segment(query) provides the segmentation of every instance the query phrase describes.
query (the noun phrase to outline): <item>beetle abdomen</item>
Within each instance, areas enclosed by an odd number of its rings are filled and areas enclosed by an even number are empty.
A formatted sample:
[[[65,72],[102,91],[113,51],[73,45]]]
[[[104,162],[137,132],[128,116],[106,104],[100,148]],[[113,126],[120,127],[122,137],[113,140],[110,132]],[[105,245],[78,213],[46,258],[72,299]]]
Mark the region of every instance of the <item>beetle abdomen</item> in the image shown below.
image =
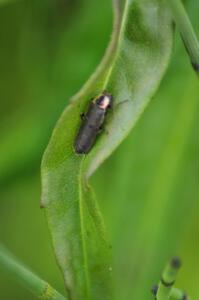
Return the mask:
[[[102,109],[98,110],[100,109],[94,105],[96,104],[91,103],[91,104],[88,111],[84,117],[83,121],[78,133],[75,143],[75,148],[76,152],[80,154],[83,153],[88,153],[90,149],[94,143],[96,139],[96,137],[103,122],[104,118],[104,113]]]
[[[94,143],[95,142],[98,131],[93,128],[86,128],[87,126],[86,127],[82,127],[79,131],[75,144],[75,149],[78,154],[88,153],[90,149]]]

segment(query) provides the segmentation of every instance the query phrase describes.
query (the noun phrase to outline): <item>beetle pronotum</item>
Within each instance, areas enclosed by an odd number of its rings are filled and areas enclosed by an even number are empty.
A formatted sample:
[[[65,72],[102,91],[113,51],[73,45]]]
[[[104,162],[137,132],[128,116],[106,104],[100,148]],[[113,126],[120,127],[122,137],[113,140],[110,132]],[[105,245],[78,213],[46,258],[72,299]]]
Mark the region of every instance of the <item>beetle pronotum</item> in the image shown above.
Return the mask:
[[[105,119],[106,114],[109,108],[111,107],[113,99],[112,95],[105,92],[93,99],[88,108],[87,112],[84,114],[82,114],[82,122],[75,140],[74,146],[76,153],[81,154],[88,153],[91,148],[93,145],[100,130],[101,129]]]

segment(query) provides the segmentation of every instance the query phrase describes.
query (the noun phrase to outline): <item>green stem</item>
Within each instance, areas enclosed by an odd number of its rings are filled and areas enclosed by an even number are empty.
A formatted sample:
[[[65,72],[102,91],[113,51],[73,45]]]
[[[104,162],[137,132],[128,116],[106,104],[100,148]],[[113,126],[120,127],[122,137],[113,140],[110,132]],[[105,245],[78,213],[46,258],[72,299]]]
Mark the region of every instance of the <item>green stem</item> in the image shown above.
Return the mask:
[[[163,272],[161,280],[158,287],[157,294],[156,296],[157,300],[166,300],[170,299],[172,289],[175,282],[177,276],[178,270],[179,269],[181,264],[179,259],[177,258],[173,258],[167,265],[164,271]]]
[[[14,258],[4,247],[0,245],[0,269],[3,269],[10,273],[16,279],[22,284],[36,296],[41,299],[46,300],[67,300],[65,297],[60,294],[46,282],[29,270]]]
[[[167,265],[164,270],[162,274],[162,276],[159,285],[155,285],[151,290],[151,291],[155,297],[156,300],[190,300],[190,298],[181,290],[174,287],[173,286],[175,282],[177,275],[179,269],[181,265],[179,258],[175,257],[171,259],[171,260]]]
[[[171,290],[169,298],[169,300],[190,300],[188,296],[187,296],[185,292],[177,288],[173,287]],[[158,285],[155,285],[152,289],[151,291],[154,296],[158,295],[157,294],[158,289]]]
[[[180,33],[186,49],[191,61],[191,63],[195,71],[199,74],[199,43],[189,18],[181,1],[182,0],[168,0],[168,2],[172,11],[173,17],[179,29]]]
[[[172,288],[169,300],[189,300],[189,297],[184,293],[185,292],[181,290],[176,288]]]

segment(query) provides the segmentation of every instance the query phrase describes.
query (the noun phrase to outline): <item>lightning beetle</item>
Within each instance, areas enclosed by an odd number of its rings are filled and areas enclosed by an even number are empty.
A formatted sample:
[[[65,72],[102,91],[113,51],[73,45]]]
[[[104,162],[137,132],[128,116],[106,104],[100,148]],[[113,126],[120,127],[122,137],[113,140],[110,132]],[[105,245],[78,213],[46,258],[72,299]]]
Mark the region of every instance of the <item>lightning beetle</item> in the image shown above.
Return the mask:
[[[112,105],[113,97],[112,95],[105,92],[104,92],[92,100],[90,104],[86,113],[81,115],[82,121],[82,123],[77,134],[74,145],[75,150],[77,154],[81,154],[88,153],[91,148],[95,142],[96,139],[104,123],[106,115],[108,110]]]

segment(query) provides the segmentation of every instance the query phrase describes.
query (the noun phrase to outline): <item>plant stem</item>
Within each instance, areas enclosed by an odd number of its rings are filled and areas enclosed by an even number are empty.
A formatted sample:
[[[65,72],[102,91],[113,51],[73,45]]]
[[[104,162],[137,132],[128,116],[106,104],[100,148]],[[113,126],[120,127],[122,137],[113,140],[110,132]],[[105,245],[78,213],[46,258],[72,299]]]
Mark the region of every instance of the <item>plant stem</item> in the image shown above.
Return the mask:
[[[164,271],[163,272],[161,280],[159,284],[156,297],[157,297],[157,300],[166,300],[170,299],[172,288],[177,276],[178,270],[179,269],[181,264],[179,259],[177,258],[173,258],[167,265]]]
[[[13,275],[14,278],[22,284],[37,297],[44,300],[67,300],[65,297],[60,294],[46,282],[29,270],[14,258],[4,247],[0,245],[0,270],[1,268]]]
[[[176,288],[172,288],[169,300],[189,300],[189,297],[184,293],[185,292],[181,290]]]
[[[191,63],[195,71],[199,74],[199,43],[189,18],[181,1],[182,0],[168,0],[168,2],[172,11],[173,17],[178,27],[183,41],[186,49],[191,61]]]
[[[190,299],[185,293],[185,292],[177,288],[173,287],[171,290],[169,298],[169,300],[190,300]],[[158,285],[155,285],[152,289],[151,291],[154,296],[158,295],[157,294],[158,289]]]

